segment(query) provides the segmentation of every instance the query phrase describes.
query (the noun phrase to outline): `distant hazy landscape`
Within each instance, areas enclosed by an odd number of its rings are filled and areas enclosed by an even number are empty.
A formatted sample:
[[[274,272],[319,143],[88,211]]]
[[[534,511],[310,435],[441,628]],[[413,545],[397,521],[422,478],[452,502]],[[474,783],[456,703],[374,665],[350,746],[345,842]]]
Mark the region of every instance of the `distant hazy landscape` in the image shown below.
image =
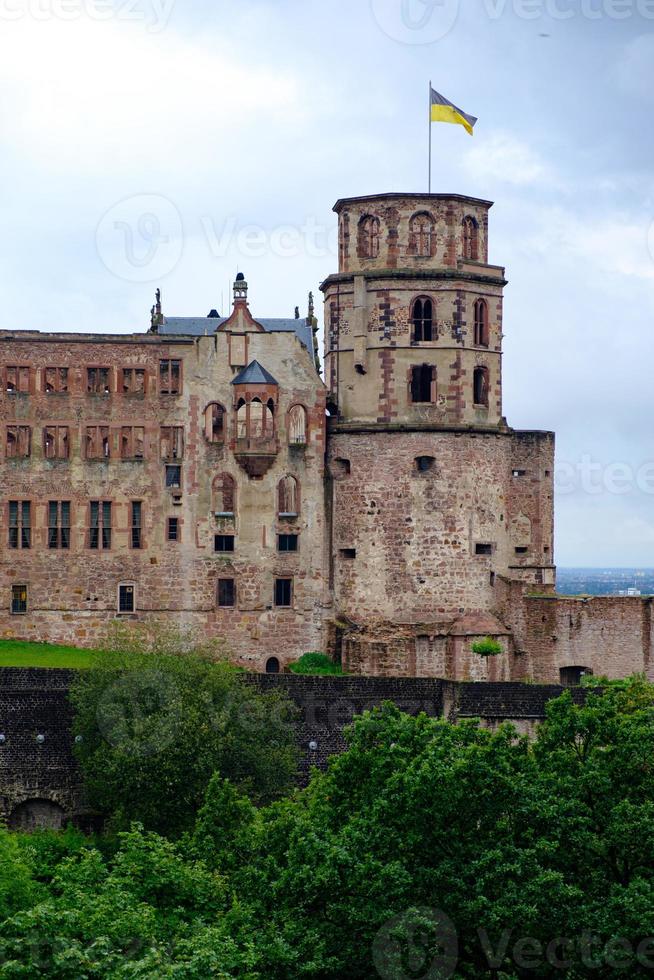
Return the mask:
[[[632,568],[557,568],[557,592],[566,595],[618,595],[630,589],[636,589],[643,595],[654,595],[654,569]]]

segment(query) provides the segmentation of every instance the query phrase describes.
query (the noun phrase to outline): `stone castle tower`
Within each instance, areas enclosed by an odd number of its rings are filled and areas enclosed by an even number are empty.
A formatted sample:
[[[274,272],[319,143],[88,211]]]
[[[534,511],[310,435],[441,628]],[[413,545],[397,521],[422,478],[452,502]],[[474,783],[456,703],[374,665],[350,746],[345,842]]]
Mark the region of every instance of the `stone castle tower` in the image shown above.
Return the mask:
[[[492,658],[497,672],[508,675],[511,642],[506,624],[506,598],[517,581],[548,592],[553,585],[553,434],[515,431],[508,427],[502,413],[502,304],[505,269],[488,263],[488,219],[491,202],[461,196],[385,194],[337,201],[335,208],[339,222],[339,272],[325,280],[325,370],[333,416],[329,423],[328,460],[332,483],[332,573],[336,624],[334,640],[349,670],[473,677],[470,637],[492,635],[501,640],[508,657]]]

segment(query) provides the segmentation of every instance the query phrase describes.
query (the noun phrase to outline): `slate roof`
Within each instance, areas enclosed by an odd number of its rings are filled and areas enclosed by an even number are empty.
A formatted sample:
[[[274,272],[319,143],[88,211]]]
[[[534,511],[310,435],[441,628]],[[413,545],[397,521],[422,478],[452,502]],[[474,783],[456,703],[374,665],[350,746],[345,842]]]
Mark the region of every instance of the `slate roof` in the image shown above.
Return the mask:
[[[163,324],[158,327],[159,335],[196,336],[212,335],[227,321],[227,317],[165,317]],[[304,318],[269,318],[263,319],[255,318],[264,328],[268,332],[294,332],[309,352],[313,352],[313,336],[311,327]]]
[[[273,384],[278,386],[278,382],[257,360],[253,360],[248,366],[241,371],[231,382],[233,385],[240,384]]]

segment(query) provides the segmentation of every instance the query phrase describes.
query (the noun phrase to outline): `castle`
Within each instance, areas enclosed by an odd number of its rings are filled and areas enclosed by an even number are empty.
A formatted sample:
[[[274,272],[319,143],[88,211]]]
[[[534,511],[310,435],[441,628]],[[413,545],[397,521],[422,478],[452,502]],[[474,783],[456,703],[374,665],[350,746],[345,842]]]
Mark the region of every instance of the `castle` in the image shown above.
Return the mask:
[[[262,319],[242,274],[236,279],[231,315],[184,318],[165,316],[159,293],[148,332],[119,335],[0,330],[2,461],[0,465],[0,635],[94,646],[113,619],[173,622],[204,636],[225,638],[234,660],[250,670],[275,673],[308,650],[329,650],[352,673],[441,677],[456,680],[528,680],[574,683],[585,670],[615,676],[649,670],[652,635],[651,601],[631,598],[569,599],[556,596],[553,545],[554,434],[511,429],[502,415],[502,305],[505,269],[488,263],[490,202],[458,195],[383,194],[337,201],[340,269],[323,283],[325,318],[324,383],[319,373],[312,297],[306,318]],[[488,637],[501,644],[502,653],[485,659],[473,651],[474,641]]]

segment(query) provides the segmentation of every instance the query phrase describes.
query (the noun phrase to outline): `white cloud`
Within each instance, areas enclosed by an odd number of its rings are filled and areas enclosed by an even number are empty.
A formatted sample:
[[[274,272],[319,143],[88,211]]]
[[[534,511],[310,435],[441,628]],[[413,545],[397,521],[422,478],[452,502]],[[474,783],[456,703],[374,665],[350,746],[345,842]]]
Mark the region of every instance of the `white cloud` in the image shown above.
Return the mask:
[[[496,133],[486,139],[482,139],[464,155],[463,161],[466,169],[470,175],[480,181],[497,180],[517,185],[544,184],[552,184],[553,176],[549,168],[529,146],[507,133]]]

